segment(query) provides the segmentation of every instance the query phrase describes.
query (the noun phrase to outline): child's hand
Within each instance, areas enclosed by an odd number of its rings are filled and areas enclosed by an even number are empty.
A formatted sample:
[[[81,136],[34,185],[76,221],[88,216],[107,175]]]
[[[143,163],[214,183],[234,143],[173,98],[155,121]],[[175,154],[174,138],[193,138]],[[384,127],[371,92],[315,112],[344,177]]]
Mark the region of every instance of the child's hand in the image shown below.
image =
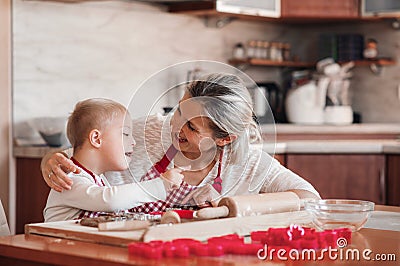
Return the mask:
[[[173,168],[169,170],[162,174],[161,175],[162,180],[163,178],[164,184],[164,185],[167,191],[177,188],[181,185],[182,182],[184,177],[181,173],[184,170],[177,168]]]

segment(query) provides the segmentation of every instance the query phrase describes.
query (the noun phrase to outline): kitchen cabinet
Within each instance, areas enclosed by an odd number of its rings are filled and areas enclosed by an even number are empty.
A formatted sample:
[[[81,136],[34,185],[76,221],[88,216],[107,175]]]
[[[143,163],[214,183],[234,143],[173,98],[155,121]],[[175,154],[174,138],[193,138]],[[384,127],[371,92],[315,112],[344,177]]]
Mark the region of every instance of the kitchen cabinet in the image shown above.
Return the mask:
[[[322,198],[333,198],[356,199],[373,201],[377,204],[386,204],[386,188],[385,165],[385,156],[382,154],[287,154],[286,159],[286,166],[288,168],[301,176],[311,183],[319,192]]]
[[[396,206],[400,206],[400,155],[390,154],[388,155],[387,156],[387,185],[388,183],[387,190],[387,204],[390,205]]]
[[[326,0],[305,0],[301,1],[295,0],[280,0],[281,9],[280,16],[276,18],[267,16],[249,15],[257,12],[242,11],[240,14],[236,13],[220,12],[216,11],[216,6],[215,1],[206,1],[170,2],[166,3],[168,12],[178,13],[182,13],[200,16],[229,16],[242,19],[259,20],[273,20],[295,22],[307,22],[308,19],[314,20],[348,20],[363,19],[360,15],[360,0],[342,0],[338,1]],[[231,10],[236,10],[241,9],[232,2],[229,4],[235,7]],[[244,0],[241,5],[247,7]],[[261,5],[259,10],[263,10]],[[251,8],[255,10],[257,8]]]
[[[275,153],[274,158],[279,161],[282,165],[286,165],[286,158],[285,154],[276,154]]]
[[[300,1],[296,0],[281,0],[281,18],[317,18],[324,19],[328,18],[343,19],[354,19],[359,18],[359,0],[342,0],[338,1],[326,0],[304,0]]]
[[[44,220],[42,212],[46,204],[48,194],[50,189],[43,180],[40,169],[41,158],[17,158],[16,161],[17,166],[16,173],[16,188],[17,192],[16,207],[16,234],[24,233],[24,225],[28,223],[43,222]]]

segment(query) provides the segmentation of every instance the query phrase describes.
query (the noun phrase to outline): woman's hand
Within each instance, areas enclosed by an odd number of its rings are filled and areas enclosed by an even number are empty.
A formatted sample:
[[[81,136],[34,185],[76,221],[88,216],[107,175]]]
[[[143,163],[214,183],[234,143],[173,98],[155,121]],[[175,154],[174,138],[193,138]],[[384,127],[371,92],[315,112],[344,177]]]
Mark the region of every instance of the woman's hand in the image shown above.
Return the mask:
[[[69,191],[73,182],[67,175],[70,172],[79,173],[80,169],[69,159],[68,160],[67,156],[60,152],[49,154],[42,159],[41,166],[41,171],[44,179],[47,185],[51,188],[59,192],[60,192],[64,189]]]
[[[221,195],[214,189],[212,185],[208,184],[207,185],[197,188],[192,191],[182,200],[181,204],[187,204],[187,203],[200,206],[206,204],[211,203],[212,206],[217,206]]]

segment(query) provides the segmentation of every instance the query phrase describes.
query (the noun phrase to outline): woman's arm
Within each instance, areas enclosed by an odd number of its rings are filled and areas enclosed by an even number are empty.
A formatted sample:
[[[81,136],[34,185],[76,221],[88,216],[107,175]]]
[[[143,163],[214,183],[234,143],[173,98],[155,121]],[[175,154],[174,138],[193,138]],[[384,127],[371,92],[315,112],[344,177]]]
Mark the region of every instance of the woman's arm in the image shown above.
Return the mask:
[[[70,172],[79,173],[80,169],[69,159],[67,154],[67,150],[52,152],[47,153],[42,159],[41,164],[41,170],[43,178],[48,186],[53,189],[59,192],[63,190],[70,190],[73,182],[71,178],[69,178],[67,174]]]
[[[291,190],[287,190],[293,192],[301,199],[320,199],[320,197],[315,194],[310,192],[311,191],[304,190],[295,189]]]

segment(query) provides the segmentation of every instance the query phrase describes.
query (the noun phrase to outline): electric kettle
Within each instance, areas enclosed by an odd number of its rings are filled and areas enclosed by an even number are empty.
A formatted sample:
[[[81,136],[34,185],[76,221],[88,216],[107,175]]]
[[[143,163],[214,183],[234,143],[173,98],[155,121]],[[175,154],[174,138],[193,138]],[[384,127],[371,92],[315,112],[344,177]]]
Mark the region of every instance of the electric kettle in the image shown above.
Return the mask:
[[[286,113],[288,121],[292,123],[305,124],[324,124],[324,111],[326,100],[326,85],[324,84],[328,80],[320,79],[317,86],[315,81],[312,80],[304,84],[290,90],[287,94],[285,104],[286,109]]]
[[[250,91],[253,97],[254,106],[254,110],[259,122],[262,123],[282,123],[286,121],[284,110],[284,93],[278,85],[274,82],[264,82],[262,83],[257,83],[257,88]]]

